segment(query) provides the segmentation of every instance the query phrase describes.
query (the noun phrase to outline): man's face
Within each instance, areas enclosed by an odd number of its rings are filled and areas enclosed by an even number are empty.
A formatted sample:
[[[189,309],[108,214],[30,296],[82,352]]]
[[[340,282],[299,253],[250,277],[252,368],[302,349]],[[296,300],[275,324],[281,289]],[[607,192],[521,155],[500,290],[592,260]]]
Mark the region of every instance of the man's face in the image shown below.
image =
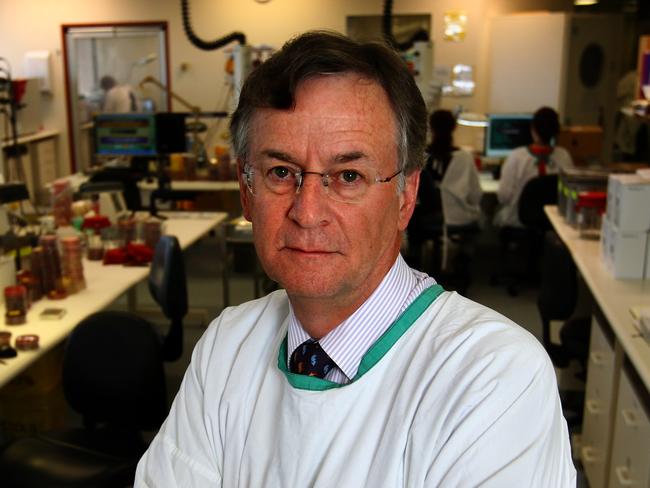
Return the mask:
[[[292,299],[331,299],[343,304],[358,304],[374,290],[393,263],[399,251],[400,231],[404,230],[412,213],[419,175],[415,173],[408,177],[405,192],[397,193],[398,176],[389,182],[372,184],[361,200],[353,203],[336,201],[328,196],[319,175],[305,174],[300,193],[293,191],[285,195],[274,194],[259,185],[252,195],[241,181],[244,215],[253,225],[256,250],[267,274],[285,288]],[[358,164],[374,168],[380,178],[387,178],[398,171],[395,119],[385,92],[378,84],[353,74],[319,76],[304,82],[297,89],[295,110],[259,109],[252,120],[249,164],[257,170],[262,165],[284,165],[308,171],[323,173]]]

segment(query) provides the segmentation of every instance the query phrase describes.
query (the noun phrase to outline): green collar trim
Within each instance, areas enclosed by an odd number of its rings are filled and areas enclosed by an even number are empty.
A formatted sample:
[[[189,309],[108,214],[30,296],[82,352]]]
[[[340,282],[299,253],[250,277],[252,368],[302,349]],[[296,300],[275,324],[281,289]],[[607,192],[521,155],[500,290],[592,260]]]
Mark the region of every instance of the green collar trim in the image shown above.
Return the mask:
[[[438,297],[444,290],[441,285],[436,284],[423,291],[402,314],[369,349],[361,360],[357,374],[348,385],[358,380],[383,358],[384,356],[422,314]],[[332,382],[324,379],[293,373],[288,370],[287,359],[287,336],[280,345],[278,356],[278,367],[285,375],[290,383],[294,388],[315,391],[322,391],[342,387],[347,385]]]

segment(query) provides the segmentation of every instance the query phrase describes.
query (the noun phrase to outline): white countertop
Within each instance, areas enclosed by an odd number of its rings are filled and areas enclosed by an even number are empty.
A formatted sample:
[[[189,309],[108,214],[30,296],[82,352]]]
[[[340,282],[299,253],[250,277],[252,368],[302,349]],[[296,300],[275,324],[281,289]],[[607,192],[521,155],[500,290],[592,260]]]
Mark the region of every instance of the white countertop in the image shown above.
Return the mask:
[[[239,184],[237,180],[229,181],[201,180],[171,180],[171,189],[181,191],[239,191]],[[153,180],[151,181],[142,181],[138,183],[139,190],[150,191],[157,189],[157,181]]]
[[[4,364],[0,364],[0,388],[39,358],[66,338],[78,323],[89,315],[104,308],[133,286],[148,276],[150,267],[131,267],[119,265],[102,265],[101,261],[89,261],[84,258],[83,263],[87,288],[62,300],[42,299],[33,304],[27,315],[27,323],[22,325],[5,325],[3,319],[0,325],[0,329],[12,332],[11,344],[14,344],[16,336],[26,334],[39,334],[40,349],[32,351],[18,351],[17,358],[5,359]],[[170,213],[162,212],[170,217],[165,222],[165,234],[175,235],[184,250],[227,218],[227,214],[222,212],[204,212]],[[66,308],[66,316],[57,320],[39,320],[40,311],[49,307]],[[0,316],[4,316],[4,306],[0,306]]]

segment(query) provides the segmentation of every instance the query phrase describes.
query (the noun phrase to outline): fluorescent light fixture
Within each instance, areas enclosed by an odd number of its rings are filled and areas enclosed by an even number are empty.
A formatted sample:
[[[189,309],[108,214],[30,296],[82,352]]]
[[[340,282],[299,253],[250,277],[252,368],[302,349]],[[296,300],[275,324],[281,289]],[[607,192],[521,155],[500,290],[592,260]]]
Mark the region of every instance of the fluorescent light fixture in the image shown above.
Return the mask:
[[[599,0],[574,0],[574,5],[577,6],[587,6],[594,5],[599,3]]]
[[[458,117],[457,120],[458,125],[469,127],[488,127],[488,119],[484,114],[480,114],[468,112],[461,112]]]

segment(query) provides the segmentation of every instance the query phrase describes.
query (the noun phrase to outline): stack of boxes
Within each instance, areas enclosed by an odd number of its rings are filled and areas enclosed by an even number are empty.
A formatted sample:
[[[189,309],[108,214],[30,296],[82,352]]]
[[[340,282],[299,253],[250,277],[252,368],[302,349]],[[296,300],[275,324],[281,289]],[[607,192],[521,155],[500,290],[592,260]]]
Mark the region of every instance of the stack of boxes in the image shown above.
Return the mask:
[[[608,181],[606,217],[603,221],[601,235],[601,254],[607,268],[616,279],[650,279],[650,180],[637,174],[611,174]]]

